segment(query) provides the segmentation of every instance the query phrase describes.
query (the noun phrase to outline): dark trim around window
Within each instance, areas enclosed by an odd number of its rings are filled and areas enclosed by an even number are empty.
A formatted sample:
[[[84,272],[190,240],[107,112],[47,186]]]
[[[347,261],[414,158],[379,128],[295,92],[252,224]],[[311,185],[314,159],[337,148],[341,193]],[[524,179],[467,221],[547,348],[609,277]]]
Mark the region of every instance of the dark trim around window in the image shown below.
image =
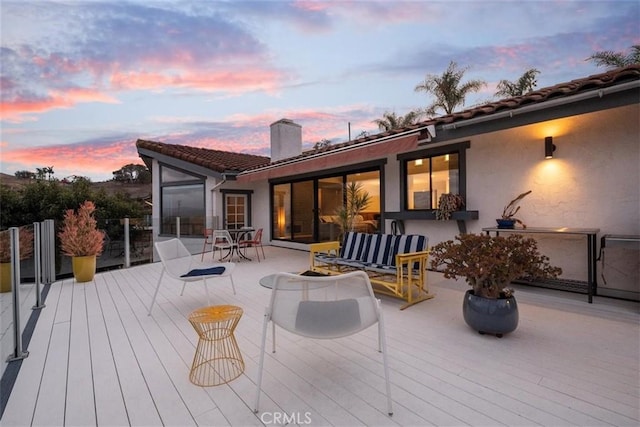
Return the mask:
[[[191,172],[177,167],[162,163],[159,163],[160,168],[159,179],[159,183],[161,187],[166,186],[175,186],[192,184],[197,183],[202,183],[206,181],[206,177],[202,175]],[[162,170],[164,167],[183,173],[194,178],[191,180],[180,181],[162,182]]]
[[[276,178],[269,180],[269,184],[278,184],[291,183],[299,181],[303,181],[313,179],[320,179],[337,175],[350,174],[357,172],[373,170],[378,168],[382,171],[387,162],[386,158],[377,160],[340,167],[318,171],[310,172],[302,174],[280,178]]]
[[[459,168],[459,193],[465,201],[467,200],[466,187],[466,151],[470,146],[470,142],[467,141],[459,143],[453,144],[427,149],[398,154],[397,159],[400,164],[400,178],[399,182],[400,192],[400,200],[401,212],[416,212],[407,210],[408,203],[407,196],[407,163],[417,159],[438,156],[448,154],[458,154]]]
[[[237,189],[219,189],[220,193],[223,195],[222,200],[222,217],[223,227],[226,228],[226,216],[225,218],[226,210],[226,194],[239,194],[247,196],[247,226],[252,226],[252,196],[254,192],[253,190]]]
[[[271,235],[274,236],[274,223],[273,214],[275,202],[274,197],[274,186],[287,184],[292,186],[296,183],[307,181],[313,181],[314,222],[318,223],[319,215],[317,210],[318,202],[318,181],[324,178],[339,176],[343,176],[343,185],[347,176],[359,173],[375,171],[379,173],[380,209],[381,219],[380,221],[381,227],[384,227],[384,217],[383,217],[385,201],[385,167],[387,159],[383,158],[351,165],[322,170],[284,177],[275,178],[269,180],[269,193],[270,219]],[[316,225],[314,232],[313,240],[318,242],[318,229]],[[294,239],[275,239],[286,241],[298,241]]]

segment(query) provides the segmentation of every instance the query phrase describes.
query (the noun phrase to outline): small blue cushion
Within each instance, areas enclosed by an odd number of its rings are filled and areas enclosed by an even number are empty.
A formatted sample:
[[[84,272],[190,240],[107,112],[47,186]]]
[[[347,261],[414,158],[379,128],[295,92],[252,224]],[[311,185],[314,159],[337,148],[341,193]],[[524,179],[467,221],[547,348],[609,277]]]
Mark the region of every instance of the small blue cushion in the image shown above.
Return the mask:
[[[195,276],[214,275],[218,275],[223,274],[225,270],[225,266],[218,266],[209,268],[201,269],[194,269],[185,274],[184,274],[179,277],[191,277]]]

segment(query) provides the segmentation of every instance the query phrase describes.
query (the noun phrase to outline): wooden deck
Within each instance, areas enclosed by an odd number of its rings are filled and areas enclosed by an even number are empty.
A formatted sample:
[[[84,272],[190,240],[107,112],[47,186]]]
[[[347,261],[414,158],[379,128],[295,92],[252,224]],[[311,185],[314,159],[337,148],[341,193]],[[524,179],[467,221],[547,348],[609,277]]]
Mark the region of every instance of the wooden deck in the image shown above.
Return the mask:
[[[183,297],[179,296],[181,283],[166,279],[151,317],[146,311],[162,266],[157,263],[101,273],[88,285],[66,280],[52,284],[16,381],[1,421],[2,426],[50,425],[61,426],[151,426],[226,425],[239,426],[292,424],[307,425],[372,425],[583,426],[636,426],[640,424],[640,316],[638,303],[597,297],[588,305],[585,295],[536,288],[516,287],[521,320],[517,330],[501,339],[477,334],[465,325],[461,311],[465,283],[446,280],[431,272],[428,279],[435,298],[400,312],[401,301],[383,297],[390,361],[394,415],[386,416],[382,359],[377,351],[375,327],[353,337],[334,341],[307,340],[279,331],[277,353],[266,355],[260,414],[252,411],[263,314],[270,291],[258,285],[259,277],[275,272],[304,270],[308,264],[308,253],[265,246],[266,261],[238,263],[234,276],[237,294],[233,295],[230,284],[222,280],[210,282],[211,304],[235,304],[245,309],[235,334],[246,364],[245,373],[227,385],[203,388],[190,384],[188,376],[198,337],[186,318],[192,310],[208,304],[201,284],[188,286]]]

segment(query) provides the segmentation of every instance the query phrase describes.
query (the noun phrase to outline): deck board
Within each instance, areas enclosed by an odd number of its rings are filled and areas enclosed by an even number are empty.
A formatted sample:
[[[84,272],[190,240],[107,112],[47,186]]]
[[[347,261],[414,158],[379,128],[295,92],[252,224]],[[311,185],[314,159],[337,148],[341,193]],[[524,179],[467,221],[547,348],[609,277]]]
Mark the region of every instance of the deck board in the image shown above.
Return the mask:
[[[598,297],[589,305],[582,295],[521,286],[515,288],[521,315],[519,329],[501,339],[474,333],[462,321],[461,302],[466,285],[430,272],[431,288],[437,297],[400,311],[401,301],[382,296],[387,333],[394,411],[393,417],[387,417],[381,354],[377,350],[377,328],[340,340],[307,340],[278,329],[276,354],[270,353],[272,338],[269,332],[259,414],[253,412],[264,310],[271,292],[257,283],[262,276],[279,271],[305,270],[309,259],[306,252],[266,247],[266,261],[238,263],[234,272],[235,296],[227,279],[212,280],[209,284],[209,304],[235,304],[245,310],[235,334],[245,362],[245,373],[226,385],[199,388],[187,379],[198,338],[187,319],[190,312],[208,303],[202,284],[190,283],[180,297],[181,282],[164,278],[151,317],[146,313],[161,271],[159,263],[99,273],[93,282],[80,284],[68,279],[52,284],[22,366],[1,422],[3,426],[44,425],[100,425],[171,426],[204,425],[256,426],[275,424],[274,416],[289,416],[289,424],[305,424],[308,418],[312,425],[473,425],[634,426],[640,424],[640,316],[638,303]]]
[[[13,308],[13,296],[11,292],[0,293],[0,357],[5,358],[15,353],[15,344],[12,326],[14,317]],[[24,329],[36,303],[35,290],[35,285],[31,283],[20,284],[19,297],[19,314],[22,331]]]

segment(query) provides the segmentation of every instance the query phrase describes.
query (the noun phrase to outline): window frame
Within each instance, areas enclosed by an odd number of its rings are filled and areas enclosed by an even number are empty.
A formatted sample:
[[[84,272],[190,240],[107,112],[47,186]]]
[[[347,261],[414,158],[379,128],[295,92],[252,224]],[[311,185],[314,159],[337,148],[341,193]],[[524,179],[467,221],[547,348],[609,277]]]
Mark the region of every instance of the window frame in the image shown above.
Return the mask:
[[[458,193],[466,202],[467,198],[466,177],[466,150],[470,148],[470,141],[463,142],[436,147],[399,154],[396,157],[400,165],[399,170],[400,202],[401,212],[432,212],[436,210],[435,208],[429,209],[408,209],[409,204],[408,183],[408,164],[418,159],[424,159],[442,156],[448,154],[458,154],[458,160],[459,185]],[[429,170],[430,180],[432,179],[433,170]]]
[[[220,192],[222,195],[222,216],[223,228],[228,228],[227,219],[228,212],[227,211],[227,195],[240,195],[246,197],[246,207],[245,226],[252,227],[252,195],[254,192],[253,190],[233,189],[221,189]]]
[[[160,215],[160,226],[161,230],[160,235],[175,235],[175,234],[164,229],[165,225],[164,218],[164,206],[165,202],[164,197],[164,188],[173,188],[189,186],[200,185],[202,192],[202,202],[203,222],[206,218],[206,179],[204,176],[190,172],[184,169],[163,163],[159,163],[159,184],[160,206],[159,217]],[[163,172],[164,168],[179,172],[193,179],[163,181]],[[186,234],[181,232],[181,235],[188,236],[199,236],[203,233],[196,233]]]
[[[351,165],[338,167],[330,169],[291,176],[272,179],[269,181],[270,215],[271,236],[275,236],[274,205],[275,207],[274,192],[275,185],[290,185],[290,192],[296,182],[313,181],[314,224],[314,232],[312,238],[312,242],[319,242],[319,236],[318,187],[318,181],[324,178],[328,178],[341,176],[344,186],[347,176],[358,173],[375,171],[379,174],[380,208],[380,214],[382,215],[384,211],[385,173],[386,158]],[[274,240],[309,243],[295,238],[295,232],[288,238],[278,238]],[[292,199],[289,203],[293,203],[293,191],[292,193]],[[291,218],[292,223],[296,218]],[[382,220],[380,224],[385,224]]]

